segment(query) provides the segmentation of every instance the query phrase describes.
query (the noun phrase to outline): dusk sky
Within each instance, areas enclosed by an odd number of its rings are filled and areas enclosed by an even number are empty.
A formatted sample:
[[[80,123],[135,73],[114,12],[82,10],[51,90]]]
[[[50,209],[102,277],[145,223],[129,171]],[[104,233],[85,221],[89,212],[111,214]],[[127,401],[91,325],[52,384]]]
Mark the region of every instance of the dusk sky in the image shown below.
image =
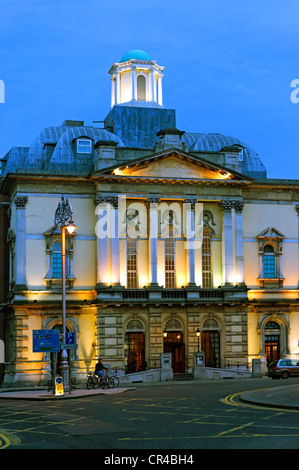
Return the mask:
[[[123,54],[132,49],[143,49],[160,65],[165,66],[163,81],[163,106],[176,109],[177,128],[190,132],[216,132],[236,137],[248,143],[259,155],[267,169],[268,178],[299,179],[298,150],[298,127],[299,103],[291,101],[291,82],[299,78],[299,0],[170,0],[115,0],[111,2],[99,0],[0,0],[0,79],[5,83],[5,102],[0,104],[0,159],[14,146],[26,147],[43,128],[60,124],[67,119],[84,120],[86,125],[93,125],[93,121],[103,121],[110,109],[110,78],[108,71],[112,64],[119,61]]]

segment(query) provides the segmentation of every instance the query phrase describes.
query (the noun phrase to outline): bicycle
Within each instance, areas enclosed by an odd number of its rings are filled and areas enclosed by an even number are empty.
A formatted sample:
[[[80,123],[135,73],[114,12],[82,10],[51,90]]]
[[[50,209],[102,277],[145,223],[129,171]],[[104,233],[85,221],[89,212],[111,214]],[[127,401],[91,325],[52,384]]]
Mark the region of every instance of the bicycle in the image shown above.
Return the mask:
[[[86,388],[89,389],[93,388],[95,389],[100,387],[104,389],[111,388],[115,388],[119,386],[119,381],[118,377],[114,376],[110,376],[107,374],[103,374],[102,376],[98,376],[92,372],[88,372],[86,384]]]
[[[110,379],[114,380],[113,381],[113,388],[117,388],[119,385],[120,381],[118,377],[116,376],[110,376]]]

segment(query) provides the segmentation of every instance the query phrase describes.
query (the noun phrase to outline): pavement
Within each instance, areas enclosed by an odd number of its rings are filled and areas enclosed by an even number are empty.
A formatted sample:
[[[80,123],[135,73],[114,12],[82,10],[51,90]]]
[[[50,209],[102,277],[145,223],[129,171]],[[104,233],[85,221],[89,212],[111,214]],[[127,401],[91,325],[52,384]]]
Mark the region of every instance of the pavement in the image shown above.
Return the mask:
[[[267,388],[259,390],[249,391],[243,392],[239,397],[241,401],[262,406],[296,410],[297,408],[299,411],[299,385],[293,384],[275,387]]]
[[[174,380],[165,382],[156,382],[138,383],[138,387],[132,386],[121,386],[117,388],[109,389],[99,389],[87,390],[83,388],[79,388],[70,392],[66,392],[61,396],[56,396],[50,391],[49,393],[45,388],[25,389],[12,389],[14,388],[4,389],[0,388],[0,399],[39,400],[61,400],[70,399],[91,398],[97,395],[109,395],[125,393],[136,389],[140,386],[146,386],[155,385],[160,386],[191,383],[200,385],[201,380],[181,381]],[[271,387],[267,388],[267,378],[265,381],[265,388],[250,391],[246,391],[239,394],[239,399],[243,402],[262,406],[288,409],[299,410],[299,384],[289,384],[276,387]],[[241,379],[250,381],[255,379]]]
[[[132,390],[136,390],[136,387],[122,387],[110,389],[95,389],[89,390],[81,388],[74,390],[72,390],[70,394],[68,391],[64,391],[63,395],[56,396],[52,391],[48,391],[43,388],[36,387],[35,389],[25,389],[21,390],[17,389],[0,389],[0,399],[6,399],[37,400],[41,401],[65,399],[73,399],[87,397],[92,397],[96,395],[107,395],[118,394],[126,392]]]

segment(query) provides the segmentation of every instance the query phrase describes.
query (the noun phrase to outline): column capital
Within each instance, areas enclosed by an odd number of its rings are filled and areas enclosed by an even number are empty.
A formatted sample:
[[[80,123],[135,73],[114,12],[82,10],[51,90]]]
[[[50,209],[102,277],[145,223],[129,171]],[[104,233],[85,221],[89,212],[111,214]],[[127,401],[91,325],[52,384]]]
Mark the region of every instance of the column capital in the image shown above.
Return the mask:
[[[116,210],[118,207],[118,197],[116,196],[97,196],[95,200],[94,201],[96,205],[101,204],[111,204]]]
[[[152,203],[153,204],[157,205],[160,201],[160,198],[158,197],[148,197],[146,203],[149,206],[147,207],[151,207]]]
[[[187,198],[183,201],[185,202],[183,203],[189,205],[186,208],[190,210],[193,210],[195,207],[195,205],[197,201],[195,198]]]
[[[222,200],[218,202],[220,203],[219,204],[220,208],[223,212],[227,211],[231,211],[234,205],[234,201],[230,200]]]
[[[245,204],[246,203],[242,200],[235,200],[234,202],[233,200],[233,205],[235,209],[236,212],[242,212]]]
[[[14,201],[16,206],[16,209],[25,209],[26,205],[28,201],[28,197],[26,196],[17,196]]]

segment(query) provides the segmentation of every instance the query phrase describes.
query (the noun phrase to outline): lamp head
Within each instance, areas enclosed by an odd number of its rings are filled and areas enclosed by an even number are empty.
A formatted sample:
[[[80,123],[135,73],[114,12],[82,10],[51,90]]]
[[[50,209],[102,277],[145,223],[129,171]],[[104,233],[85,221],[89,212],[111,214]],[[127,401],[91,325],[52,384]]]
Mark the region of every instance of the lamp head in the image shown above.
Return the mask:
[[[77,228],[72,220],[66,225],[65,229],[66,228],[69,234],[72,234]]]

